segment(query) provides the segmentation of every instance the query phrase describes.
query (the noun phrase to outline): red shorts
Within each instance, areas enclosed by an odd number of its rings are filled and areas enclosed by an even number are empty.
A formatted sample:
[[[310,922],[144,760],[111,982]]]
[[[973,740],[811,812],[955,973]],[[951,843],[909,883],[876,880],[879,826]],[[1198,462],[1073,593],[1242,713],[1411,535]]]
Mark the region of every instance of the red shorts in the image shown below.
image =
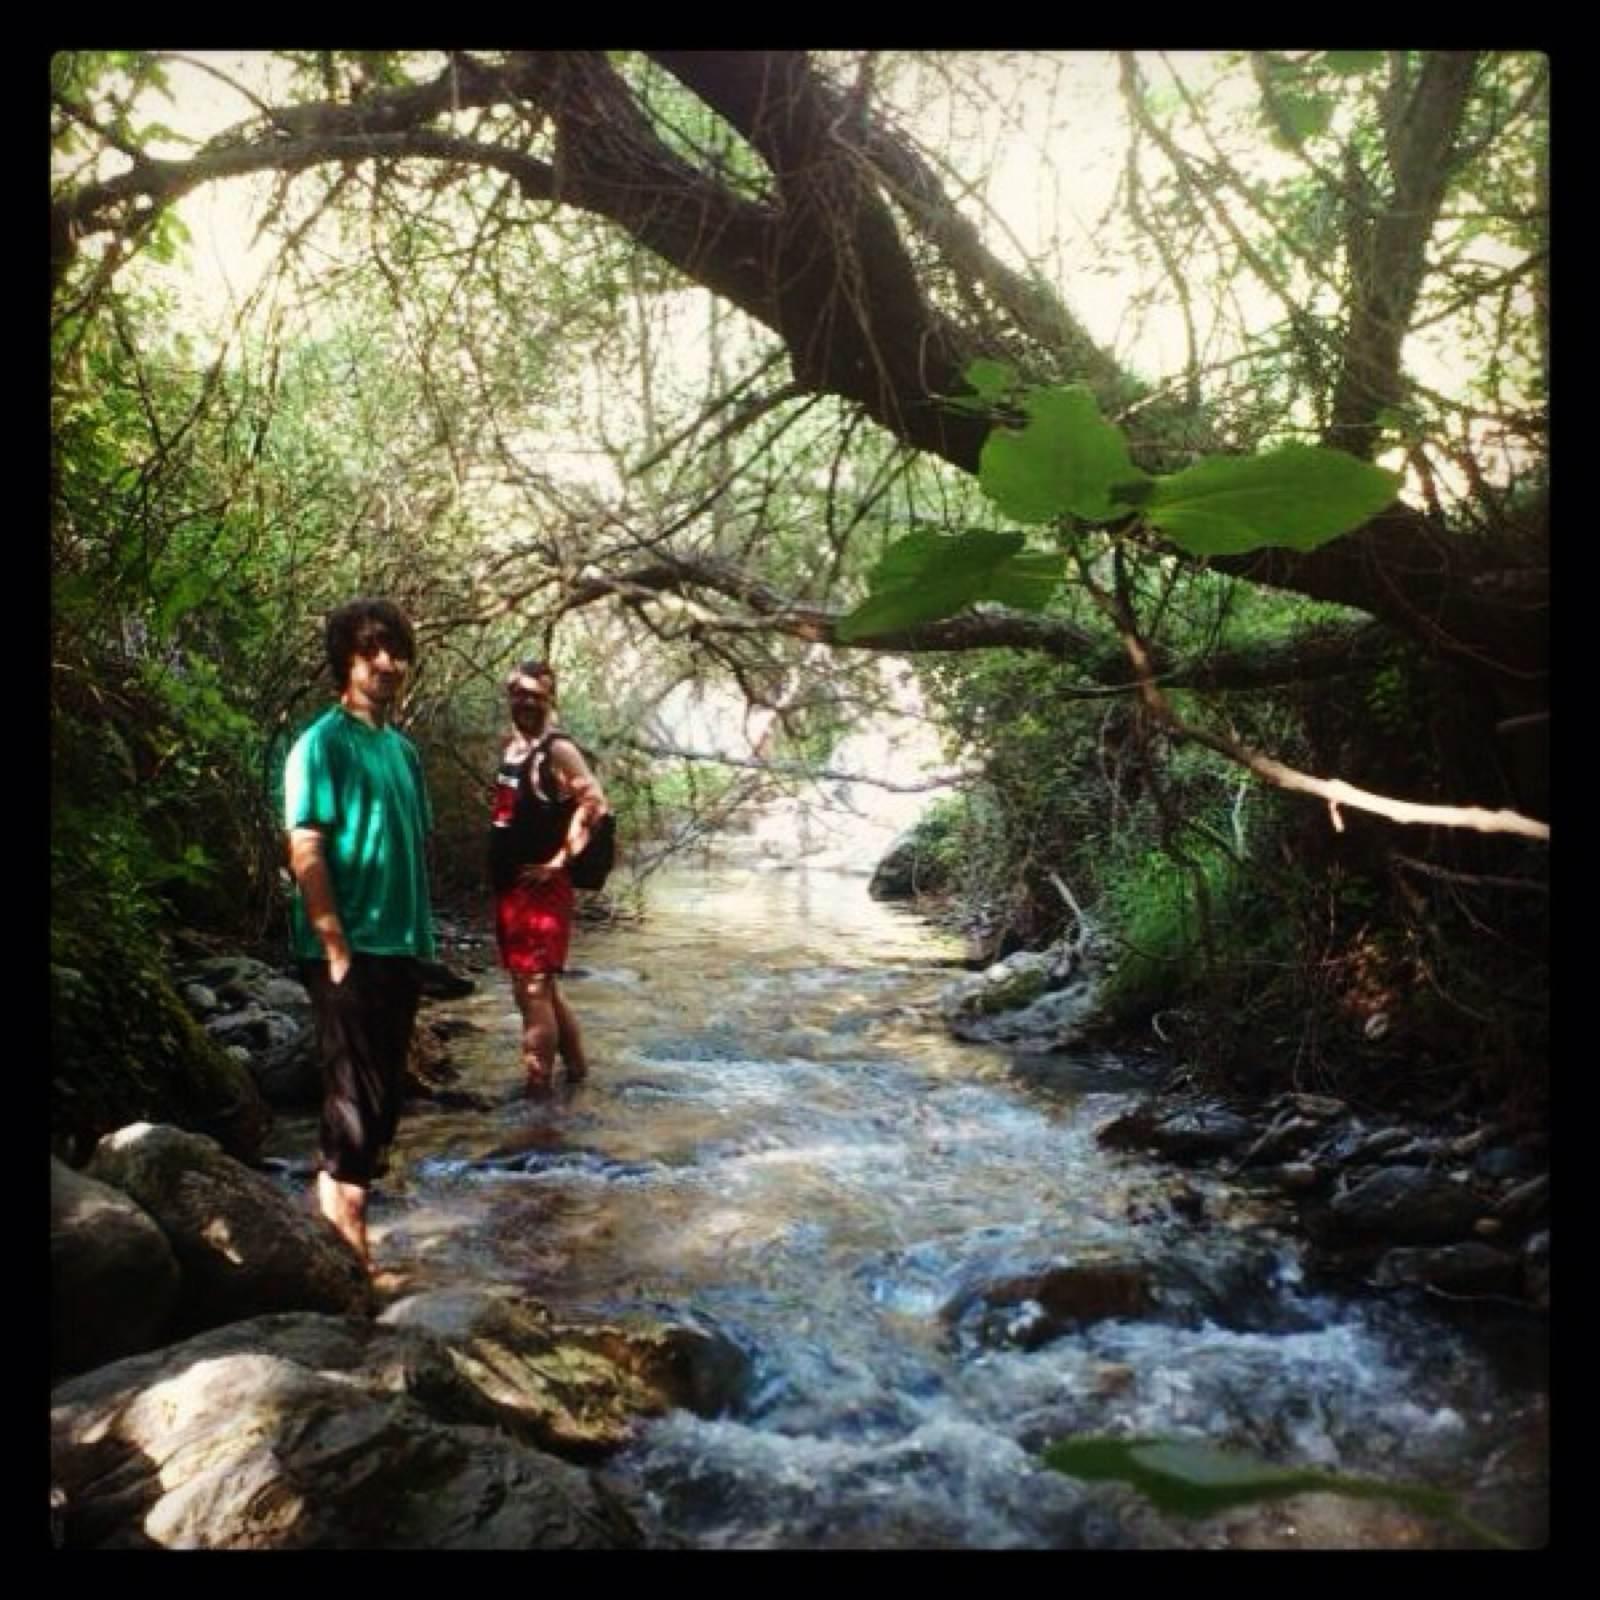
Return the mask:
[[[574,912],[574,890],[567,872],[561,870],[545,881],[535,884],[520,882],[496,896],[496,931],[502,966],[517,974],[561,973],[565,967]]]

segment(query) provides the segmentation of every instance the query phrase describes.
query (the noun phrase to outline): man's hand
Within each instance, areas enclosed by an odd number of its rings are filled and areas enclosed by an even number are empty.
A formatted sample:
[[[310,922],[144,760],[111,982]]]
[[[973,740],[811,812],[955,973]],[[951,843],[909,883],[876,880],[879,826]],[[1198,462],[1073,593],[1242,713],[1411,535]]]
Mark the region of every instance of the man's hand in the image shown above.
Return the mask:
[[[301,828],[290,832],[290,868],[301,890],[307,917],[328,961],[331,981],[336,985],[341,983],[350,970],[352,954],[339,917],[321,834],[317,829]]]
[[[566,857],[564,851],[546,862],[527,864],[520,868],[518,874],[519,881],[533,886],[553,880],[566,866]]]

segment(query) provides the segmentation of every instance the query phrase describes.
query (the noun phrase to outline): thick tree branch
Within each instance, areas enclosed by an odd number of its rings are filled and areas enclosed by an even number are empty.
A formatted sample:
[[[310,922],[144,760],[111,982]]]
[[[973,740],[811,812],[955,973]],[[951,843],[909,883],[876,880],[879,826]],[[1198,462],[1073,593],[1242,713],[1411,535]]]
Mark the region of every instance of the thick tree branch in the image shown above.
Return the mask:
[[[1243,767],[1276,788],[1313,795],[1327,802],[1330,821],[1337,832],[1345,829],[1340,807],[1368,811],[1399,823],[1452,827],[1492,833],[1504,832],[1549,842],[1550,825],[1509,810],[1414,803],[1364,790],[1339,779],[1323,779],[1302,772],[1245,744],[1234,734],[1222,734],[1187,723],[1176,712],[1158,684],[1150,654],[1125,599],[1105,589],[1080,558],[1079,571],[1086,588],[1116,626],[1139,683],[1141,700],[1149,714],[1178,738],[1201,745]]]
[[[611,597],[636,600],[655,594],[704,592],[739,602],[752,614],[744,619],[706,611],[688,625],[692,632],[772,632],[836,648],[900,654],[958,653],[992,649],[1021,650],[1077,663],[1087,680],[1081,688],[1058,690],[1065,699],[1136,693],[1141,685],[1127,681],[1121,649],[1067,619],[996,608],[967,612],[915,627],[844,644],[836,635],[843,612],[798,602],[729,564],[712,560],[672,557],[612,573],[585,575],[568,588],[559,605],[562,611],[576,610]],[[1285,641],[1271,641],[1184,661],[1154,652],[1153,670],[1163,686],[1209,692],[1250,692],[1372,671],[1390,655],[1393,642],[1386,629],[1370,623],[1314,628]],[[496,616],[516,607],[515,600],[494,605]]]
[[[1045,338],[1049,319],[996,276],[955,223],[914,156],[881,127],[865,132],[800,52],[661,52],[656,59],[748,138],[773,166],[778,204],[749,201],[667,149],[628,86],[601,52],[518,52],[496,67],[465,57],[427,84],[336,102],[288,107],[185,162],[147,162],[120,177],[57,197],[52,206],[52,258],[58,281],[86,232],[136,235],[157,209],[202,183],[262,171],[299,172],[319,163],[419,159],[506,172],[533,202],[571,204],[608,219],[681,271],[781,335],[801,386],[854,402],[903,441],[975,473],[988,429],[984,419],[944,410],[937,398],[961,391],[964,364],[984,346],[928,303],[876,182],[887,176],[953,264],[983,276]],[[1358,609],[1510,686],[1507,713],[1529,710],[1543,693],[1549,648],[1540,592],[1510,605],[1502,583],[1507,554],[1489,541],[1472,541],[1399,503],[1364,528],[1310,553],[1273,550],[1215,560],[1217,568],[1246,580]],[[1390,131],[1397,192],[1382,221],[1352,336],[1338,427],[1359,432],[1371,422],[1404,333],[1442,180],[1429,167],[1453,139],[1472,58],[1447,53],[1430,58]],[[555,130],[555,158],[547,164],[516,148],[420,125],[458,109],[499,104],[542,115]],[[1081,374],[1096,382],[1104,374],[1092,363]],[[1540,561],[1521,561],[1539,582]]]
[[[1353,227],[1348,264],[1354,298],[1326,443],[1369,459],[1378,445],[1380,411],[1401,399],[1401,355],[1423,279],[1428,246],[1452,168],[1452,157],[1478,58],[1475,52],[1432,52],[1423,63],[1417,84],[1393,131],[1389,147],[1394,192],[1373,218],[1360,214],[1364,197],[1351,195]],[[1352,179],[1360,177],[1351,156]]]

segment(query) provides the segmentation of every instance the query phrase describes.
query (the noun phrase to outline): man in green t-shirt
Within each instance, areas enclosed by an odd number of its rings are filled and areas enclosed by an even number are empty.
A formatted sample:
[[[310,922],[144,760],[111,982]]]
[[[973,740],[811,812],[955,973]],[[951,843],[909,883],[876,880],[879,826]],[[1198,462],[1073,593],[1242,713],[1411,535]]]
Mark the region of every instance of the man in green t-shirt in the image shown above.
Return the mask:
[[[411,625],[399,609],[383,599],[359,599],[335,610],[326,621],[326,648],[339,699],[303,732],[290,751],[283,784],[291,868],[298,888],[292,911],[293,946],[314,1008],[323,1087],[317,1198],[321,1211],[370,1266],[366,1229],[367,1192],[394,1134],[421,987],[421,962],[435,955],[424,846],[432,816],[418,751],[389,721],[416,651]]]

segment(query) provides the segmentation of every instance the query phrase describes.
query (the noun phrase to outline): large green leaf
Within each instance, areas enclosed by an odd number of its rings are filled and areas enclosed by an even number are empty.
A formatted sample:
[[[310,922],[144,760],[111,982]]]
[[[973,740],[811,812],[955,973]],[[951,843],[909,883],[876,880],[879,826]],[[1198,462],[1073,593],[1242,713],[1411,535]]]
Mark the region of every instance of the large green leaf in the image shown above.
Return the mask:
[[[1385,59],[1385,52],[1377,50],[1358,50],[1354,51],[1329,51],[1324,53],[1324,63],[1331,71],[1341,75],[1361,74],[1382,65]]]
[[[963,376],[968,384],[987,401],[995,401],[1014,388],[1017,382],[1017,375],[1014,369],[1006,363],[985,358],[980,358],[973,361],[964,369]]]
[[[1064,562],[1062,554],[1044,551],[1019,553],[993,570],[986,584],[986,592],[979,597],[1018,609],[1034,611],[1042,609],[1064,580]]]
[[[1351,1498],[1390,1501],[1458,1525],[1486,1543],[1507,1547],[1511,1542],[1462,1513],[1455,1495],[1423,1485],[1385,1482],[1313,1469],[1279,1467],[1240,1453],[1189,1440],[1125,1439],[1086,1436],[1059,1441],[1045,1448],[1043,1458],[1054,1470],[1088,1481],[1120,1481],[1135,1487],[1163,1512],[1195,1518],[1242,1505],[1281,1499],[1304,1493],[1331,1493]]]
[[[1024,539],[1020,533],[970,529],[954,538],[923,530],[906,536],[890,547],[871,574],[872,594],[838,624],[838,637],[846,643],[950,615],[976,600],[989,597],[992,577],[1021,549]]]
[[[1293,146],[1324,132],[1331,121],[1335,108],[1333,100],[1325,96],[1288,91],[1278,96],[1275,102],[1274,128],[1279,142]]]
[[[1078,385],[1034,391],[1022,401],[1030,419],[1022,429],[996,428],[985,443],[980,458],[980,484],[1006,515],[1025,523],[1046,522],[1068,514],[1092,521],[1109,519],[1122,505],[1109,493],[1113,485],[1138,481],[1143,473],[1132,463],[1122,431],[1102,419],[1090,390]]]
[[[1199,555],[1236,553],[1264,546],[1284,546],[1307,551],[1357,527],[1394,500],[1400,477],[1339,451],[1317,446],[1289,445],[1257,457],[1210,457],[1176,474],[1160,478],[1143,512],[1149,522],[1186,550]]]

